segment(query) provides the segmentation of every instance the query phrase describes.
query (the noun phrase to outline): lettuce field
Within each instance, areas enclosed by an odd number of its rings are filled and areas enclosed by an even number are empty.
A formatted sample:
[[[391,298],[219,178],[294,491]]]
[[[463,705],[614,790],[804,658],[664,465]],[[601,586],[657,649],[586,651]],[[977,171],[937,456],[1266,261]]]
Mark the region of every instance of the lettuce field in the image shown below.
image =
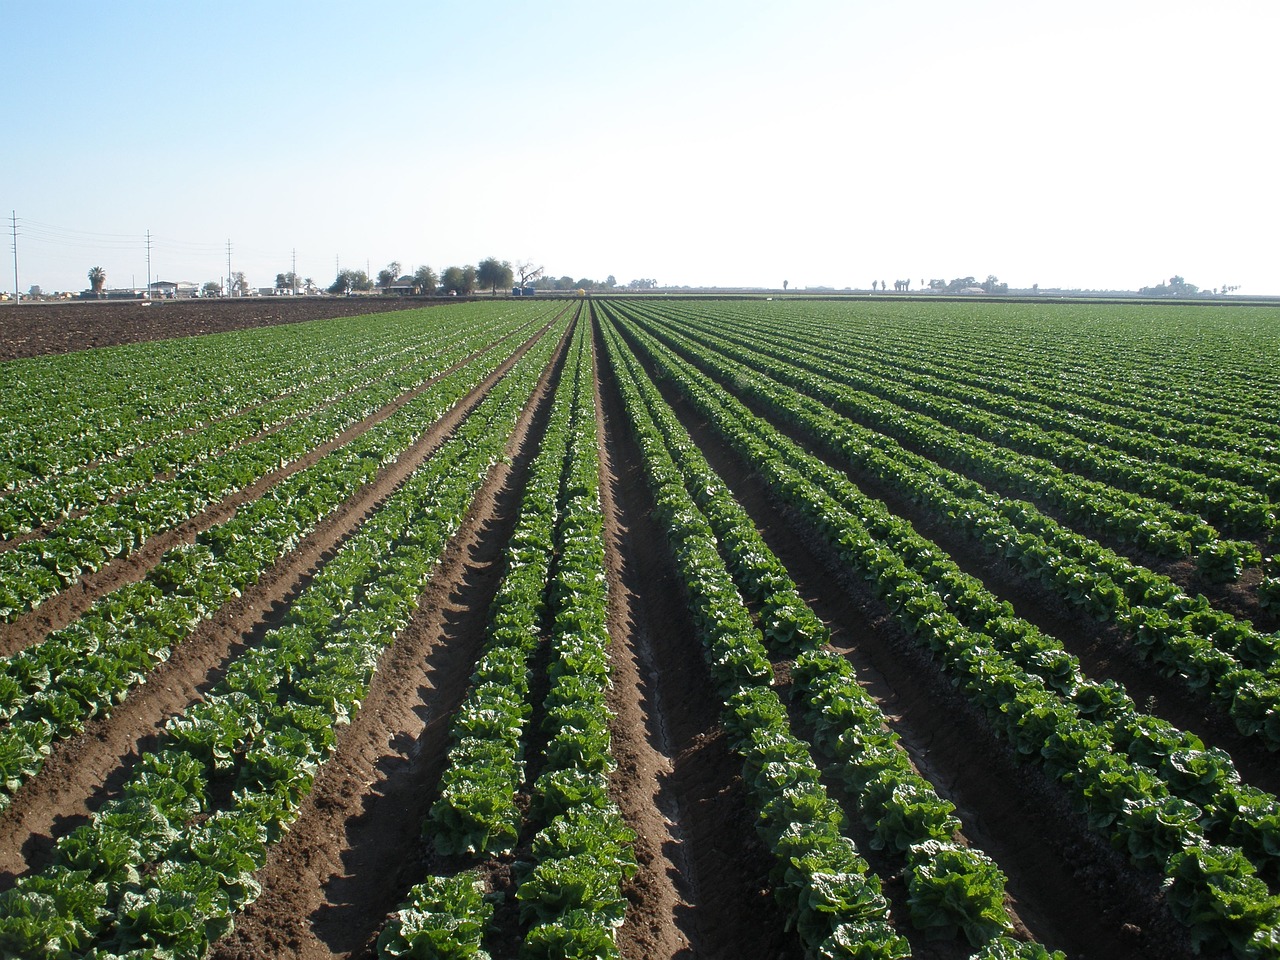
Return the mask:
[[[0,378],[0,958],[739,958],[751,959],[1280,958],[1280,308],[1252,305],[965,302],[635,296],[469,302],[321,319],[3,361]]]

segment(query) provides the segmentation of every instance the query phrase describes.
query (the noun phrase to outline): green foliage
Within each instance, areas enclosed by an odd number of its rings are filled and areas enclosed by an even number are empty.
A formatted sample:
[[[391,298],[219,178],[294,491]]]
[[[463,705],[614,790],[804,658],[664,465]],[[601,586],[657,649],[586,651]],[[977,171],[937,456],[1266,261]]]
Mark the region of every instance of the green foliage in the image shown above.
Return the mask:
[[[1220,846],[1192,847],[1170,859],[1167,869],[1167,900],[1172,913],[1189,928],[1196,951],[1231,949],[1236,957],[1247,960],[1275,955],[1274,933],[1280,922],[1280,898],[1271,894],[1265,883],[1255,876],[1252,866],[1238,850]]]
[[[1004,907],[1005,877],[993,861],[979,851],[944,841],[932,840],[912,847],[909,852],[908,899],[913,924],[931,939],[953,939],[959,931],[972,946],[980,946],[995,937],[1012,931],[1012,924]]]
[[[1040,944],[1033,941],[1019,941],[1010,937],[1000,936],[992,939],[968,959],[971,960],[1068,960],[1062,951],[1049,951]]]
[[[393,915],[378,937],[377,948],[379,958],[407,958],[411,960],[488,960],[489,956],[482,948],[484,929],[493,910],[493,903],[485,896],[483,882],[471,874],[463,873],[453,877],[432,876],[412,888],[406,904]]]

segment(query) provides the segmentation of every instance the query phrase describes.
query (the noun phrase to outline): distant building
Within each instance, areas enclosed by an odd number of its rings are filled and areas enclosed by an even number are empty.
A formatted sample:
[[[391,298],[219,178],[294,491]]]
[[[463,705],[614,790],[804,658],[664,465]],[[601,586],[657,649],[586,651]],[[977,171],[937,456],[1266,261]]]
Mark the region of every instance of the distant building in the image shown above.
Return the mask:
[[[404,275],[399,278],[392,283],[388,284],[385,290],[386,294],[403,296],[416,295],[420,293],[420,286],[412,276]]]
[[[178,298],[193,298],[199,296],[199,285],[191,282],[156,281],[150,284],[150,291],[153,298],[173,299]]]

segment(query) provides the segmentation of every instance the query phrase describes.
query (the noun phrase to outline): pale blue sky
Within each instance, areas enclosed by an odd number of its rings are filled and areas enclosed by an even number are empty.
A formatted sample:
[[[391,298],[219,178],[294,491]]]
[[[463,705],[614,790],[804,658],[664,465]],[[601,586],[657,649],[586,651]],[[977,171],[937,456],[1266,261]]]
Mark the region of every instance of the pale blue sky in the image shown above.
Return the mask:
[[[146,282],[145,234],[152,233],[152,277],[201,282],[225,275],[228,257],[258,287],[292,266],[326,286],[342,268],[472,264],[487,256],[542,263],[552,276],[653,278],[664,284],[866,287],[871,281],[995,274],[1012,285],[1136,289],[1177,273],[1205,288],[1238,283],[1242,293],[1280,293],[1276,37],[1280,35],[1280,5],[1273,2],[928,2],[924,0],[729,2],[408,3],[5,0],[0,12],[6,99],[0,155],[0,213],[17,215],[19,288],[82,289],[90,266],[104,266],[110,287]],[[0,288],[13,290],[12,236],[6,236]]]

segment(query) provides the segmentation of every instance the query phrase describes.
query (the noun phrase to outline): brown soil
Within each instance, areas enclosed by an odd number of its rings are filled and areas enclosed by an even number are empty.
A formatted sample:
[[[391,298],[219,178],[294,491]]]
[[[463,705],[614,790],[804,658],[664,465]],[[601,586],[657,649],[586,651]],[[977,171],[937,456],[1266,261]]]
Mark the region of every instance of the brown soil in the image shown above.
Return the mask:
[[[638,837],[639,873],[625,891],[631,906],[618,940],[626,960],[705,957],[796,960],[803,954],[768,892],[769,856],[757,840],[739,766],[719,727],[720,710],[625,420],[616,386],[598,357],[596,384],[613,670],[614,797]],[[414,620],[385,653],[367,699],[318,777],[300,815],[258,875],[264,891],[212,953],[218,960],[368,958],[385,917],[427,872],[452,868],[423,841],[420,830],[441,773],[450,718],[465,694],[531,460],[538,449],[564,345],[512,434],[507,459],[491,472],[443,558]],[[1018,931],[1080,960],[1187,959],[1190,949],[1161,906],[1157,878],[1133,870],[1085,830],[1058,787],[1016,760],[870,594],[770,496],[763,482],[671,394],[669,398],[696,440],[753,518],[888,716],[918,768],[957,806],[967,840],[993,856],[1008,876],[1009,909]],[[433,451],[490,387],[492,377],[237,600],[194,633],[113,715],[57,748],[43,770],[0,816],[0,890],[47,861],[53,842],[110,797],[168,717],[185,708],[221,676],[229,660],[260,639],[349,534]],[[1,358],[415,305],[410,302],[354,299],[135,305],[99,303],[0,308]],[[891,503],[1029,617],[1069,643],[1091,673],[1118,675],[1134,693],[1185,714],[1195,730],[1223,738],[1202,710],[1114,650],[1114,638],[1071,615],[947,531],[929,527],[909,503]],[[143,575],[168,539],[44,606],[0,636],[10,652],[73,617],[114,584]],[[907,911],[899,864],[862,845],[901,919]],[[913,953],[923,960],[961,960],[969,948],[912,940]],[[219,505],[171,536],[179,541],[232,510],[257,489]],[[493,888],[510,892],[513,857],[484,864]],[[510,907],[493,956],[515,955],[518,933]],[[1249,778],[1268,769],[1264,756],[1245,756],[1240,764]],[[786,696],[788,664],[779,662],[779,692]],[[857,825],[853,803],[832,787]]]
[[[157,300],[148,305],[140,301],[74,301],[0,305],[0,361],[155,340],[223,332],[256,327],[411,308],[443,302],[438,299],[363,297],[298,297],[225,299]]]

